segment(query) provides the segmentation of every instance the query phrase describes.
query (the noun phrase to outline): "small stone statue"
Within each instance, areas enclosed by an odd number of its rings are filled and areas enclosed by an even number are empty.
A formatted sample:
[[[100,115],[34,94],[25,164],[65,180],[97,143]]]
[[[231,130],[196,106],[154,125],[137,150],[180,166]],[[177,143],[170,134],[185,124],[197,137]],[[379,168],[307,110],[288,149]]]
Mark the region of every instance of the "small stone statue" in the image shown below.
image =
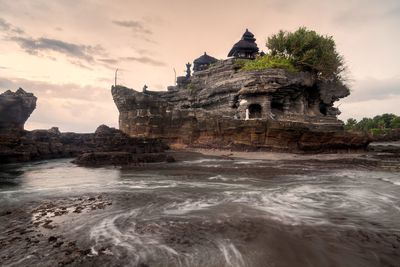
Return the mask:
[[[143,87],[143,93],[147,92],[148,85],[147,87],[146,83]]]
[[[190,78],[191,76],[191,64],[188,62],[186,65],[186,69],[187,67],[186,72],[186,78]]]

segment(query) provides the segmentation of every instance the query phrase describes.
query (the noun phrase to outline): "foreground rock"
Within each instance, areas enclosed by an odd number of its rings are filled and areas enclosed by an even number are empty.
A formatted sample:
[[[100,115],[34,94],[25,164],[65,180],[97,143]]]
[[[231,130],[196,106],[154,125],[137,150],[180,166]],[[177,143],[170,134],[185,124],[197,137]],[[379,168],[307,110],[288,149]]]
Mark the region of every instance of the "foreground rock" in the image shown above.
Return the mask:
[[[168,88],[168,92],[155,92],[149,91],[139,92],[120,86],[113,86],[111,91],[116,105],[119,111],[119,128],[128,135],[163,139],[172,146],[181,147],[189,146],[194,147],[240,149],[267,149],[290,151],[325,151],[365,149],[369,142],[368,135],[344,132],[342,122],[336,118],[340,111],[333,106],[336,101],[349,95],[349,89],[339,82],[325,81],[319,80],[308,72],[293,73],[280,69],[268,69],[261,71],[241,71],[237,61],[233,58],[215,63],[204,70],[196,71],[182,84]]]

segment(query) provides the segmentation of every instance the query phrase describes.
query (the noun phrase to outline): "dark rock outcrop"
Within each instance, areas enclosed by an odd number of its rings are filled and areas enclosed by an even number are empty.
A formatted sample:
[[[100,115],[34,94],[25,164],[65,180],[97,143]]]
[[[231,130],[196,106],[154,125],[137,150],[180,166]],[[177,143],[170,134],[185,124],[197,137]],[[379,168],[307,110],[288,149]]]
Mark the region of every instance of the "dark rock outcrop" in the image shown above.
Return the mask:
[[[138,92],[122,86],[113,86],[111,91],[116,105],[120,113],[119,120],[119,128],[131,136],[137,136],[162,139],[172,146],[186,146],[220,148],[267,149],[291,151],[318,151],[350,149],[363,149],[370,143],[367,135],[349,133],[344,131],[342,122],[336,118],[340,111],[334,107],[334,102],[349,95],[349,89],[339,82],[323,81],[306,72],[293,73],[280,69],[268,69],[261,71],[240,71],[238,61],[230,59],[215,63],[205,70],[196,71],[185,86],[169,87],[167,92]]]
[[[119,130],[103,125],[99,126],[95,133],[88,134],[66,133],[61,133],[58,128],[52,128],[49,130],[42,130],[24,131],[24,124],[35,108],[37,99],[33,94],[25,92],[21,87],[15,93],[8,91],[0,95],[0,163],[22,162],[26,161],[68,157],[75,157],[83,153],[108,153],[117,155],[118,153],[128,155],[132,162],[142,163],[156,161],[167,160],[167,156],[163,153],[167,146],[159,140],[155,139],[141,138],[133,138]],[[111,156],[107,158],[103,156],[101,162],[98,158],[93,158],[94,162],[91,163],[87,155],[81,164],[97,165],[101,164],[105,165],[110,164],[114,165],[124,163],[121,156]]]
[[[97,129],[93,134],[61,133],[56,127],[49,130],[43,130],[25,131],[19,138],[4,140],[0,145],[0,163],[22,162],[27,161],[57,158],[76,157],[84,153],[107,152],[123,152],[135,155],[143,155],[160,154],[168,147],[158,139],[136,138],[130,137],[119,130],[103,125]],[[110,165],[116,165],[112,162],[109,162]],[[103,164],[107,164],[104,160]]]
[[[36,103],[37,99],[32,93],[27,93],[20,87],[16,92],[12,92],[9,90],[1,94],[0,95],[0,134],[11,134],[15,135],[23,131],[25,123],[33,111],[36,107]]]

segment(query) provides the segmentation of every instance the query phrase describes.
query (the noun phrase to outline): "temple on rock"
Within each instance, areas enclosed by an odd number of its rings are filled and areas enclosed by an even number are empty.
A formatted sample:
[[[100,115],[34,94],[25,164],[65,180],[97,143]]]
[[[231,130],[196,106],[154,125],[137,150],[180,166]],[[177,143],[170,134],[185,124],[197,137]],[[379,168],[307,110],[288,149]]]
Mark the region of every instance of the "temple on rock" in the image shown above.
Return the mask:
[[[199,71],[203,70],[207,68],[212,64],[217,62],[218,60],[215,58],[211,56],[207,55],[207,54],[205,51],[204,54],[198,58],[193,61],[194,66],[193,69],[195,71]]]
[[[241,40],[234,44],[234,45],[228,54],[228,57],[242,58],[245,59],[255,59],[256,55],[258,54],[259,48],[258,49],[256,42],[255,44],[256,39],[255,39],[253,34],[246,29],[245,33],[243,35]]]
[[[225,90],[231,90],[235,92],[234,96],[230,93],[230,112],[224,115],[232,116],[236,119],[248,120],[255,119],[286,120],[286,119],[300,121],[320,117],[325,119],[332,118],[337,121],[336,116],[340,112],[332,105],[336,98],[321,98],[321,89],[331,86],[317,81],[310,73],[300,73],[296,74],[283,70],[272,69],[256,72],[245,72],[237,69],[236,59],[253,60],[259,53],[254,36],[247,28],[241,40],[235,44],[228,55],[229,59],[220,61],[206,53],[193,61],[193,76],[191,76],[190,63],[187,64],[186,76],[177,77],[177,86],[170,86],[167,90],[174,92],[191,89],[212,88],[214,79],[218,77],[218,91],[225,86]],[[349,92],[344,86],[337,84],[335,88],[337,94],[344,98]],[[282,81],[298,76],[292,81],[296,83],[300,81],[305,85],[295,84],[286,84],[282,89]],[[212,105],[221,108],[228,103],[221,101]],[[235,83],[227,87],[232,77],[236,77]],[[185,104],[185,106],[191,107],[194,103]],[[195,90],[200,97],[202,91]],[[255,83],[250,86],[249,81]],[[212,102],[210,97],[207,102]],[[208,81],[208,85],[203,82]]]
[[[254,36],[250,31],[246,30],[241,40],[234,44],[228,55],[229,59],[219,60],[205,53],[193,61],[193,73],[191,73],[191,63],[187,64],[186,76],[178,76],[176,85],[168,87],[167,91],[147,91],[143,93],[120,86],[113,86],[112,91],[113,98],[120,112],[119,121],[120,129],[129,135],[162,138],[171,144],[180,144],[216,147],[226,147],[239,146],[287,149],[306,149],[316,145],[307,143],[313,140],[312,136],[316,135],[329,147],[339,146],[347,147],[353,144],[351,140],[336,140],[335,136],[343,132],[343,124],[336,116],[341,112],[333,105],[336,101],[349,95],[349,89],[340,82],[323,80],[308,72],[291,72],[287,70],[274,68],[254,71],[246,71],[242,69],[243,60],[253,60],[259,53]],[[318,144],[315,148],[322,147]]]

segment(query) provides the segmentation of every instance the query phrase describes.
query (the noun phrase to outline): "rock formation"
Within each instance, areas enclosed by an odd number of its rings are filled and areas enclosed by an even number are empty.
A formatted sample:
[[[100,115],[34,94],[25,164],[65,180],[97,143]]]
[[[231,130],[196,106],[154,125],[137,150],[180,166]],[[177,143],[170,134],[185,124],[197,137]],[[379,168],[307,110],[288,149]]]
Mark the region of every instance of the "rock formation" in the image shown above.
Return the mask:
[[[26,93],[21,87],[14,93],[9,90],[1,94],[0,95],[0,133],[10,132],[14,134],[21,132],[24,128],[25,123],[33,111],[36,107],[36,103],[37,99],[32,93]]]
[[[241,60],[230,59],[219,61],[201,70],[195,72],[186,83],[173,86],[162,92],[147,91],[143,93],[121,86],[112,86],[112,93],[114,101],[120,113],[119,120],[119,129],[131,136],[138,136],[150,138],[160,138],[172,145],[183,145],[220,148],[269,149],[292,151],[305,150],[315,151],[365,148],[369,141],[365,135],[351,134],[344,131],[342,122],[335,117],[341,112],[334,106],[334,102],[349,95],[349,89],[338,82],[320,80],[308,72],[293,73],[282,69],[268,69],[260,71],[241,71]]]
[[[0,163],[22,162],[36,160],[58,158],[77,157],[86,153],[103,153],[103,155],[110,153],[123,152],[137,156],[140,155],[147,155],[148,160],[145,162],[151,162],[151,155],[163,153],[167,146],[159,140],[143,138],[134,138],[130,137],[118,130],[104,125],[97,128],[95,133],[84,134],[72,133],[61,133],[56,127],[49,130],[41,130],[25,131],[21,137],[12,139],[3,139],[0,143]],[[113,164],[113,162],[102,161],[102,165]],[[93,163],[88,165],[101,165]],[[160,157],[154,157],[155,160]]]
[[[129,156],[131,160],[125,163],[143,163],[148,162],[173,160],[163,153],[167,146],[159,140],[155,139],[141,138],[133,138],[119,130],[103,125],[99,126],[95,133],[86,134],[68,133],[62,133],[55,127],[48,130],[41,130],[25,131],[23,127],[25,122],[36,107],[36,98],[33,94],[25,92],[22,88],[15,92],[8,91],[0,95],[0,163],[22,162],[26,161],[68,157],[75,157],[87,153],[92,153],[92,156],[86,154],[85,160],[76,162],[83,165],[87,164],[92,165],[122,164],[126,162],[114,160],[116,153],[124,153]],[[102,153],[102,160],[96,160],[93,153]],[[95,162],[90,162],[91,158]]]
[[[73,161],[73,162],[79,165],[88,166],[119,165],[139,165],[143,163],[174,161],[172,157],[162,152],[168,147],[157,139],[135,138],[130,137],[121,131],[114,128],[111,128],[105,125],[100,125],[94,133],[82,144],[88,148]]]

